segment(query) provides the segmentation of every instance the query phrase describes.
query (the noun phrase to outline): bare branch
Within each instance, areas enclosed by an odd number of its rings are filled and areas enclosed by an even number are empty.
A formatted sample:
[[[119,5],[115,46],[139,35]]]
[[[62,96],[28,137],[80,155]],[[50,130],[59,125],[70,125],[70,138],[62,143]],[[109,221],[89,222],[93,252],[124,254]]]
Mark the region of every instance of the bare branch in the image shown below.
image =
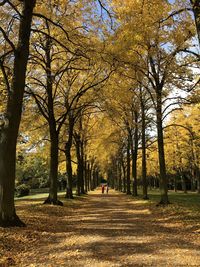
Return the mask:
[[[172,12],[168,17],[163,19],[158,22],[161,23],[162,23],[173,17],[186,11],[193,11],[193,9],[191,8],[182,8],[184,9],[177,10]]]
[[[47,33],[37,29],[32,29],[31,31],[33,32],[40,33],[50,38],[58,44],[67,51],[74,55],[76,55],[76,53],[72,51],[66,46],[55,38],[51,36]]]
[[[63,26],[57,23],[49,18],[48,18],[45,16],[39,13],[33,13],[33,16],[37,16],[36,17],[44,19],[48,22],[49,22],[55,26],[61,29],[65,34],[68,40],[69,41],[74,44],[76,45],[78,44],[76,44],[69,38],[69,34],[68,33],[63,27]]]
[[[2,32],[3,36],[5,39],[9,44],[14,52],[16,52],[16,49],[14,44],[8,37],[6,33],[2,27],[0,25],[0,31]]]
[[[6,72],[5,67],[2,60],[0,60],[0,65],[2,72],[5,82],[8,93],[10,90],[10,85],[7,73]]]

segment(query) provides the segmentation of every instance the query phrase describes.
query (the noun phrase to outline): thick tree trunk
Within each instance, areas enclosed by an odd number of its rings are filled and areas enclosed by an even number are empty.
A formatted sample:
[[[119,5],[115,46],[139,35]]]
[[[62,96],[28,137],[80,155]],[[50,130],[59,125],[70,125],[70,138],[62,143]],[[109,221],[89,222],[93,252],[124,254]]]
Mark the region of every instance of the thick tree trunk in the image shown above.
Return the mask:
[[[91,191],[92,184],[92,180],[91,182],[92,178],[92,167],[90,163],[88,163],[88,191]]]
[[[126,193],[126,169],[125,164],[123,158],[122,160],[122,165],[123,179],[123,187],[122,192],[125,193]]]
[[[184,193],[187,193],[186,182],[186,181],[185,177],[186,179],[185,174],[180,174],[181,178],[182,190]]]
[[[47,37],[45,50],[46,58],[46,90],[48,98],[48,106],[47,104],[49,118],[48,122],[49,126],[50,138],[51,143],[50,148],[50,172],[49,176],[50,184],[50,189],[48,198],[44,201],[44,204],[46,204],[63,205],[63,203],[57,199],[57,194],[58,186],[57,182],[58,176],[58,142],[59,137],[56,128],[56,122],[54,112],[54,108],[53,87],[52,75],[51,64],[52,61],[51,56],[51,41],[50,37]]]
[[[174,178],[174,192],[177,192],[177,173]]]
[[[18,217],[15,212],[14,199],[15,181],[16,147],[19,127],[21,119],[22,108],[26,74],[27,62],[28,62],[29,48],[30,30],[31,26],[33,9],[35,5],[35,0],[24,0],[23,3],[23,14],[20,19],[19,33],[18,42],[17,48],[14,54],[14,59],[13,78],[10,90],[8,97],[5,118],[0,131],[0,226],[6,227],[13,226],[26,226]]]
[[[76,141],[75,139],[76,143],[76,150],[77,166],[77,195],[80,196],[81,194],[81,161],[80,146],[81,141],[80,140],[80,135],[76,134],[75,137]]]
[[[80,184],[81,194],[85,194],[85,192],[84,187],[85,189],[84,180],[84,146],[83,141],[81,141],[80,148],[81,148],[80,153],[81,151],[80,166]]]
[[[168,195],[168,183],[167,179],[165,162],[164,145],[163,135],[162,116],[162,102],[161,93],[157,91],[157,108],[156,112],[157,118],[157,126],[158,142],[158,146],[159,162],[160,180],[160,185],[161,199],[159,204],[165,204],[163,205],[169,204]]]
[[[88,191],[88,174],[87,163],[87,159],[85,154],[84,165],[84,192],[87,193]]]
[[[119,162],[118,165],[118,172],[119,176],[118,183],[118,189],[121,193],[122,191],[122,173],[121,162]]]
[[[148,199],[147,188],[147,176],[146,159],[146,131],[145,133],[146,126],[145,109],[142,97],[142,94],[141,96],[141,103],[142,121],[142,177],[143,195],[143,199]]]
[[[118,188],[119,186],[119,191],[122,192],[122,172],[120,170],[119,177],[119,183]]]
[[[77,162],[78,166],[77,167],[77,193],[78,195],[83,194],[85,194],[84,185],[84,160],[83,145],[83,141],[82,143],[80,135],[76,134],[76,150]]]
[[[126,193],[129,195],[131,194],[131,190],[130,183],[131,183],[130,178],[130,137],[128,134],[127,147],[127,178],[126,176],[127,180],[126,178],[127,184],[127,189]]]
[[[133,141],[131,136],[130,135],[131,142],[131,146],[132,164],[132,168],[133,186],[133,196],[138,196],[137,187],[137,166],[138,148],[138,114],[136,110],[134,113],[135,117],[135,121],[134,138],[134,144],[133,146]]]
[[[73,196],[73,176],[72,171],[71,154],[71,145],[67,142],[65,146],[66,165],[67,181],[66,192],[66,196],[64,197],[71,199],[75,198]]]
[[[68,140],[65,145],[65,149],[66,163],[67,183],[66,190],[66,198],[73,199],[73,179],[72,168],[71,151],[73,135],[74,119],[69,114],[69,125]]]
[[[54,128],[54,131],[51,130],[50,133],[51,144],[50,147],[50,168],[49,179],[50,183],[49,194],[48,198],[44,201],[44,204],[50,204],[63,206],[63,203],[57,199],[58,181],[58,137],[57,133]]]

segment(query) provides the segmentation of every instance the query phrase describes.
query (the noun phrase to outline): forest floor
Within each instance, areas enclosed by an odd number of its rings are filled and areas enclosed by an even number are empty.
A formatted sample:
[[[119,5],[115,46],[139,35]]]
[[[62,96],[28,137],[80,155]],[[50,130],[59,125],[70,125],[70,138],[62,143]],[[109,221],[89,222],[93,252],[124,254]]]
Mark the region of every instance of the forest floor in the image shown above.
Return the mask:
[[[183,208],[177,204],[172,204],[167,207],[156,207],[155,203],[147,201],[110,190],[109,194],[101,194],[100,188],[86,196],[77,198],[74,200],[65,200],[64,207],[42,205],[41,199],[24,199],[16,201],[17,213],[20,217],[28,226],[24,228],[10,228],[6,229],[0,228],[0,266],[13,266],[22,267],[26,266],[57,267],[63,266],[90,267],[139,266],[200,266],[200,212],[194,213],[189,210]]]

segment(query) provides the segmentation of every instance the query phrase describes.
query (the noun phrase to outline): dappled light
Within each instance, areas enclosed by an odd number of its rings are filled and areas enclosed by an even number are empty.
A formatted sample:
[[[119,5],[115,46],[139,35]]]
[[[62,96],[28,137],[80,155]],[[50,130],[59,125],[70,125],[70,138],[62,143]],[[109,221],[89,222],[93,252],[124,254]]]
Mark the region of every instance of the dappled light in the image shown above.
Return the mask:
[[[0,267],[14,266],[19,267],[101,267],[152,266],[159,267],[200,266],[200,0],[22,0],[0,0]]]
[[[0,230],[1,247],[1,264],[11,261],[17,266],[109,266],[177,266],[197,266],[200,259],[199,246],[200,248],[200,236],[198,232],[200,224],[196,225],[192,222],[188,225],[178,218],[176,213],[169,210],[163,214],[163,207],[157,207],[149,202],[138,199],[135,200],[130,197],[111,190],[108,195],[101,194],[100,188],[85,197],[78,197],[72,202],[64,202],[64,207],[52,206],[48,208],[36,201],[29,200],[17,201],[17,209],[18,213],[28,225],[26,228],[19,229],[15,228],[11,229]]]

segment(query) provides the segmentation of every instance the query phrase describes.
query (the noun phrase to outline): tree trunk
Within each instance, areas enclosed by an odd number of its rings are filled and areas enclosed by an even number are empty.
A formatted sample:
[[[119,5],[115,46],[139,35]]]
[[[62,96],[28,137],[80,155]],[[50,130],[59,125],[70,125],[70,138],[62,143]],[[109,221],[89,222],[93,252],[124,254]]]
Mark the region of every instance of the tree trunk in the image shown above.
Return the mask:
[[[58,136],[56,132],[57,131],[50,131],[50,137],[51,141],[50,150],[50,172],[49,177],[50,183],[49,194],[48,198],[44,201],[44,204],[50,204],[63,206],[63,203],[57,199],[58,181]]]
[[[195,19],[196,26],[198,37],[199,43],[200,45],[200,1],[198,0],[190,0],[191,3],[193,8],[193,11]]]
[[[143,199],[148,199],[147,188],[147,176],[146,159],[146,131],[145,133],[146,126],[145,113],[145,109],[142,97],[142,94],[140,100],[141,104],[142,120],[142,176],[143,194]]]
[[[92,166],[89,162],[88,164],[88,191],[91,191],[92,185]]]
[[[66,195],[65,197],[69,199],[73,199],[74,198],[73,195],[73,181],[72,183],[73,179],[72,171],[71,154],[71,145],[67,142],[65,146],[66,165],[67,181],[66,191]]]
[[[84,165],[84,192],[87,193],[88,191],[88,175],[87,162],[87,158],[85,154]]]
[[[175,174],[174,179],[174,192],[177,192],[177,174]]]
[[[66,163],[67,183],[66,190],[66,198],[73,199],[73,179],[72,168],[71,151],[73,135],[73,131],[74,123],[73,116],[72,118],[69,114],[69,125],[68,140],[65,145],[65,149]]]
[[[80,184],[81,194],[85,194],[85,192],[84,187],[85,189],[84,180],[84,144],[82,140],[80,145],[82,146],[80,147],[81,149],[80,153],[81,151],[80,166]]]
[[[75,137],[76,141],[75,139],[76,143],[76,149],[77,165],[77,195],[80,196],[81,192],[81,161],[80,146],[81,142],[80,139],[80,135],[76,134]]]
[[[49,127],[51,145],[50,148],[50,173],[49,177],[50,181],[50,187],[49,194],[48,198],[44,201],[44,205],[45,204],[63,205],[63,203],[57,199],[58,181],[58,152],[59,134],[57,133],[56,126],[56,122],[54,113],[54,109],[53,88],[53,83],[52,78],[51,63],[52,59],[51,58],[51,41],[50,37],[47,37],[45,50],[46,58],[46,90],[48,98],[48,105],[47,105],[49,117],[48,121]]]
[[[132,164],[132,168],[133,186],[133,196],[138,196],[137,187],[137,165],[138,147],[138,114],[136,110],[134,113],[135,117],[135,121],[134,138],[134,148],[133,145],[133,141],[131,136],[130,135],[131,144]]]
[[[16,156],[16,147],[19,127],[21,119],[22,108],[24,91],[25,85],[26,71],[29,53],[29,48],[30,30],[31,26],[33,9],[35,5],[35,0],[24,0],[23,3],[23,8],[22,15],[20,19],[18,42],[17,48],[14,54],[14,60],[13,77],[12,82],[7,101],[7,105],[4,124],[0,132],[0,226],[6,227],[13,226],[26,226],[19,218],[16,214],[15,210],[14,199],[15,180]]]
[[[184,193],[187,193],[186,185],[186,181],[185,177],[186,179],[185,174],[180,173],[181,178],[182,190]]]
[[[122,160],[122,164],[123,178],[123,187],[122,192],[125,193],[126,193],[126,169],[125,164],[123,158]]]
[[[156,112],[157,118],[157,122],[158,146],[159,162],[160,180],[160,185],[161,199],[159,204],[165,204],[163,205],[169,204],[168,195],[168,190],[167,183],[168,183],[167,179],[165,162],[164,145],[163,135],[162,116],[162,99],[160,90],[158,91],[157,92],[157,108]]]
[[[128,134],[127,147],[127,184],[126,188],[127,186],[127,192],[125,192],[129,195],[131,194],[130,181],[130,137]]]

